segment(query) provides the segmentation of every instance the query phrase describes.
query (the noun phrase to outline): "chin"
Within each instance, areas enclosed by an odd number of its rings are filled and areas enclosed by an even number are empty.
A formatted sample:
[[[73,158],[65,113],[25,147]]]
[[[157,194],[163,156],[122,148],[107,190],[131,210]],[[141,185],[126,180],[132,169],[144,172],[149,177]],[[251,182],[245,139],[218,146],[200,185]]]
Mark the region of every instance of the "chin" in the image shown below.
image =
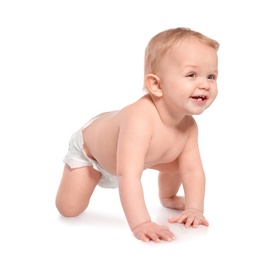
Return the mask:
[[[203,110],[195,111],[191,114],[193,115],[199,115],[205,112],[205,109],[201,109]]]

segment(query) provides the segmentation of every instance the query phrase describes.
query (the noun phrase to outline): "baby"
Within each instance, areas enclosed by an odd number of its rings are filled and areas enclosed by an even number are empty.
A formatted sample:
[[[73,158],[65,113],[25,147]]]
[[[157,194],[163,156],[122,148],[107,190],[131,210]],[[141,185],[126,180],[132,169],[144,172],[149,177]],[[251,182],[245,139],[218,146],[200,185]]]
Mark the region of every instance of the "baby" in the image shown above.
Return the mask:
[[[198,145],[198,128],[193,116],[203,113],[213,102],[217,95],[218,58],[217,53],[219,46],[217,42],[198,32],[185,28],[174,28],[159,33],[152,38],[146,48],[145,53],[144,86],[146,93],[135,102],[124,107],[118,111],[107,112],[96,116],[72,135],[68,152],[64,159],[65,166],[56,198],[56,206],[61,215],[68,217],[77,216],[86,209],[96,185],[106,188],[118,188],[121,202],[129,227],[137,239],[144,241],[173,241],[174,235],[168,227],[160,225],[152,221],[145,204],[141,179],[142,173],[147,169],[153,169],[159,172],[158,182],[160,203],[165,207],[179,211],[176,216],[168,219],[169,223],[181,223],[186,227],[202,225],[209,226],[208,222],[204,216],[205,176]],[[176,195],[182,185],[185,196]]]

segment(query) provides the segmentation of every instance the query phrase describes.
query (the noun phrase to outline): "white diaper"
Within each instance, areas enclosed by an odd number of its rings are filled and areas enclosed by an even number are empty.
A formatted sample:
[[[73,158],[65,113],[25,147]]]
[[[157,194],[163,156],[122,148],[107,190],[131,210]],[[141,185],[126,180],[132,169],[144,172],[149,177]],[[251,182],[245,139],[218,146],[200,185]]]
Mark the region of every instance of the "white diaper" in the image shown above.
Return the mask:
[[[83,147],[84,143],[83,139],[82,130],[88,125],[96,119],[96,116],[80,129],[74,133],[71,137],[69,144],[68,152],[64,158],[63,162],[67,164],[72,168],[77,168],[85,166],[91,166],[102,174],[101,178],[98,184],[100,187],[107,188],[117,188],[118,186],[118,180],[117,176],[112,175],[103,169],[96,160],[94,160],[88,157],[85,152]]]

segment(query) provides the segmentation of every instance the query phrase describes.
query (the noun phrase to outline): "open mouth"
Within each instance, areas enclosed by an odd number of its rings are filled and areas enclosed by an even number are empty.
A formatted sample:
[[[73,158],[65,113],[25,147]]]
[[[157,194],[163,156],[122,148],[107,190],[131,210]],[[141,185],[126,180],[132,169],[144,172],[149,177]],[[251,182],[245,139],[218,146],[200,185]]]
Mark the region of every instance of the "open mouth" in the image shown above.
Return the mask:
[[[199,101],[203,101],[207,99],[208,98],[204,95],[199,95],[201,96],[192,96],[191,98]]]

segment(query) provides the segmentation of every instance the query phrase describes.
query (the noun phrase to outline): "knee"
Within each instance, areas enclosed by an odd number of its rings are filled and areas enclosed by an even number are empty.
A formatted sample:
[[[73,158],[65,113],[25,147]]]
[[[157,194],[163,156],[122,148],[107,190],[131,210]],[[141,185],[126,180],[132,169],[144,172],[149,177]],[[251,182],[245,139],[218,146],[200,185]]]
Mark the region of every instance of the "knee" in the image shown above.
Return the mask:
[[[60,207],[57,206],[57,209],[62,216],[65,217],[78,217],[76,216],[80,215],[81,212],[77,212],[77,211],[66,208]]]
[[[163,197],[165,198],[160,197],[160,201],[162,205],[163,206],[167,208],[178,210],[184,210],[185,208],[185,201],[184,196],[178,196],[176,195],[172,197]]]
[[[60,214],[65,217],[75,217],[79,215],[85,210],[87,206],[85,207],[81,207],[81,205],[74,205],[71,203],[63,203],[57,199],[56,198],[56,203],[55,201],[56,207],[57,209]]]

